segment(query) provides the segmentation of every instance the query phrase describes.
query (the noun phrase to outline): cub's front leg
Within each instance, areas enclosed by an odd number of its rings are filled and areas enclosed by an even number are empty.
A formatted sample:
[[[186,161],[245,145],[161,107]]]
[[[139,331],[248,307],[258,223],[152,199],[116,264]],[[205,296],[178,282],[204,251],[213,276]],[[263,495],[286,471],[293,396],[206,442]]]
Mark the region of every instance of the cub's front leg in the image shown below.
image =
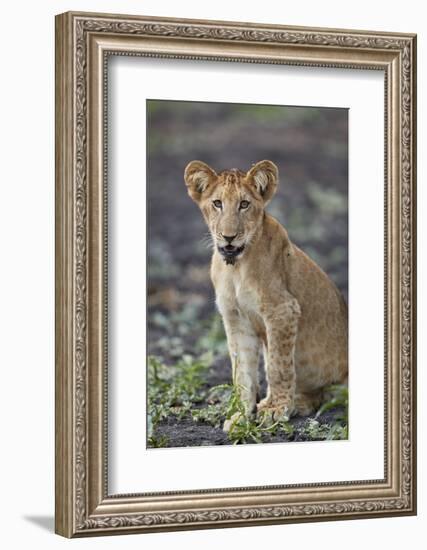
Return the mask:
[[[265,353],[265,366],[268,386],[266,397],[257,405],[258,415],[261,420],[272,422],[282,419],[288,420],[294,409],[294,404],[296,384],[295,359],[295,347],[297,336],[299,318],[301,313],[299,305],[295,298],[287,294],[284,299],[279,305],[266,307],[263,315],[266,328],[267,342]]]
[[[249,319],[239,314],[236,309],[227,309],[222,312],[232,367],[233,381],[233,385],[237,388],[247,416],[255,415],[256,411],[256,399],[258,391],[258,374],[259,360],[261,344],[259,339],[254,331]],[[230,419],[227,419],[224,424],[224,430],[229,431],[232,426],[239,418],[241,414],[237,413]]]

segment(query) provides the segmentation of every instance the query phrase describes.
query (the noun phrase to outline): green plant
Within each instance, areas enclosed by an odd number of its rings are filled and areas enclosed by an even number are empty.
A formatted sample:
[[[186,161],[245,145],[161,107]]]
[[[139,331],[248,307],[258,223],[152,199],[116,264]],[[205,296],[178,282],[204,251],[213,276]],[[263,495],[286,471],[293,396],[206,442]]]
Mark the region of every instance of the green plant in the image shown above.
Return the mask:
[[[332,424],[332,425],[328,423],[322,424],[316,419],[310,418],[303,427],[300,433],[302,433],[309,437],[312,440],[339,440],[348,438],[348,431],[347,426],[342,426],[337,423]]]
[[[338,436],[333,439],[348,439],[348,387],[345,385],[333,385],[327,388],[328,399],[319,409],[316,414],[316,418],[328,411],[334,410],[334,422],[336,426],[336,430],[335,431]],[[342,437],[339,437],[340,433]]]
[[[213,405],[211,404],[206,407],[197,409],[191,409],[190,412],[192,419],[196,422],[203,422],[211,425],[216,428],[220,427],[224,419],[224,412],[222,404],[217,404]]]
[[[347,419],[348,403],[348,387],[344,385],[333,385],[328,387],[326,391],[328,395],[328,399],[319,409],[316,414],[316,418],[325,412],[340,407],[342,407],[344,410],[345,419]]]
[[[155,448],[161,448],[167,446],[168,440],[169,439],[165,436],[159,436],[153,435],[148,438],[148,447]]]
[[[156,430],[159,423],[170,415],[182,418],[189,413],[194,405],[203,401],[206,392],[202,390],[205,378],[205,372],[212,360],[212,355],[207,353],[197,358],[185,354],[175,366],[168,366],[161,362],[159,358],[151,356],[148,359],[148,442],[148,446],[162,446],[165,442],[156,436]]]

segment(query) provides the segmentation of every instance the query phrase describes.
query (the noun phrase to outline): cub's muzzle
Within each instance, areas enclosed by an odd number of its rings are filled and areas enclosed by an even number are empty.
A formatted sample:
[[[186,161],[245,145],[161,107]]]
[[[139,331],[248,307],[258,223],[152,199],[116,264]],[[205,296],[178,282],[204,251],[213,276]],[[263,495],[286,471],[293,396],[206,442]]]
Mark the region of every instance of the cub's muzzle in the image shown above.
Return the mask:
[[[223,257],[227,264],[234,264],[236,258],[242,253],[244,249],[244,245],[237,247],[230,244],[227,245],[222,247],[218,247],[218,251]]]

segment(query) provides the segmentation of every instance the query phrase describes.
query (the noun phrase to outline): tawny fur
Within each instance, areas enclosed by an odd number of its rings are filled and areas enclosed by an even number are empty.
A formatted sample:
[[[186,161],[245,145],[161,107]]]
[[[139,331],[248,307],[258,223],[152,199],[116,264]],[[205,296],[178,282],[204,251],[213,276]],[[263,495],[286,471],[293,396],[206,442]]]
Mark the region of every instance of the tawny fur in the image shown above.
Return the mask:
[[[215,245],[211,266],[211,277],[215,288],[217,305],[223,319],[233,370],[233,381],[237,386],[247,414],[267,415],[273,421],[296,414],[308,415],[321,404],[324,387],[334,383],[346,383],[348,368],[348,351],[347,306],[335,285],[316,263],[290,241],[287,231],[277,220],[265,212],[265,207],[276,191],[278,180],[278,168],[270,161],[260,161],[246,173],[236,170],[227,170],[218,174],[203,162],[193,161],[185,169],[185,180],[189,194],[200,207],[210,231]],[[261,354],[263,354],[268,386],[266,396],[258,403],[258,372]],[[231,242],[223,237],[232,236],[231,246],[237,251],[236,256],[224,256],[224,247]],[[229,420],[223,429],[230,429]]]

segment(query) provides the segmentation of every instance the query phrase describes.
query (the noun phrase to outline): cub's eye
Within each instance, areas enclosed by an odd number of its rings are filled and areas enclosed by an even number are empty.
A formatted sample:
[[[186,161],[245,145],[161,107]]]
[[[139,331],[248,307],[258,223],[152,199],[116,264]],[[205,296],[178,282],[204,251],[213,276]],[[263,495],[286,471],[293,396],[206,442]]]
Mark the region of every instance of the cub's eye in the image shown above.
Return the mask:
[[[214,200],[213,203],[216,208],[221,209],[222,209],[222,202],[219,200]]]
[[[242,209],[246,209],[248,208],[250,203],[249,202],[249,201],[244,200],[240,202],[240,204],[239,208]]]

